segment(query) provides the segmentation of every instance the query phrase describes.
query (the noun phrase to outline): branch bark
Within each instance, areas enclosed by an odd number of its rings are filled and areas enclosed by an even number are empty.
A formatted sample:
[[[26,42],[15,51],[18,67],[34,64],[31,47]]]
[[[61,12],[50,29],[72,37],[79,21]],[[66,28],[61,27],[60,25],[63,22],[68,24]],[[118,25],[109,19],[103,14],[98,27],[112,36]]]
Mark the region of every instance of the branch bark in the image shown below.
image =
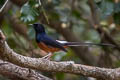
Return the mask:
[[[79,64],[75,64],[72,62],[60,62],[50,61],[45,59],[37,58],[32,58],[20,55],[15,52],[11,49],[10,48],[5,40],[5,38],[1,30],[0,32],[0,54],[1,52],[0,56],[2,60],[3,59],[18,65],[24,67],[28,68],[35,69],[42,71],[57,72],[62,72],[69,73],[78,74],[82,75],[87,76],[98,78],[104,79],[107,80],[120,80],[120,68],[112,69],[103,68],[90,66],[83,65]]]
[[[8,62],[3,62],[5,61],[0,60],[0,74],[5,75],[6,77],[6,75],[12,78],[16,77],[17,76],[19,78],[21,78],[25,80],[44,80],[42,79],[47,80],[53,80],[46,77],[31,69],[27,68],[23,68],[15,65]],[[4,42],[6,38],[5,37],[3,33],[2,33],[0,29],[0,43],[6,43]],[[1,54],[0,58],[1,56],[1,59],[5,60],[7,60],[5,59],[10,60],[6,58],[7,57],[2,58],[3,57]],[[5,50],[6,51],[4,48],[0,48],[3,52]],[[0,53],[4,53],[2,52],[0,51]]]
[[[14,78],[18,79],[19,78],[21,80],[21,79],[24,80],[44,80],[42,79],[47,80],[53,80],[51,79],[50,79],[44,76],[33,70],[27,68],[23,68],[8,62],[0,60],[0,74],[4,76],[8,76],[6,77],[13,79]]]

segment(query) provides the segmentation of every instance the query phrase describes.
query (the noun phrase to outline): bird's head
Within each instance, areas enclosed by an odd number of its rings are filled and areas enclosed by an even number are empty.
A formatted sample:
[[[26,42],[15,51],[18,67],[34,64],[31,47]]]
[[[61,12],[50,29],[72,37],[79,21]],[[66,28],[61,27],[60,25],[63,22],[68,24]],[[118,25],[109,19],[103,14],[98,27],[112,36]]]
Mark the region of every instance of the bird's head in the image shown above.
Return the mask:
[[[36,32],[37,33],[45,33],[45,29],[43,25],[44,24],[37,23],[33,23],[35,24],[32,24],[34,29]]]

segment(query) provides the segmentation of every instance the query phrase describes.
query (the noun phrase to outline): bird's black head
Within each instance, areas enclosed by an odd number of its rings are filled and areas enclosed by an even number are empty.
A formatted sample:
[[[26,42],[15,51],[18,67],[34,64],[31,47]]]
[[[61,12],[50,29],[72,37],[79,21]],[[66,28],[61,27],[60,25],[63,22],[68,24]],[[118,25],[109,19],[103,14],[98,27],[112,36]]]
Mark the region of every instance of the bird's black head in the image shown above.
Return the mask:
[[[43,24],[38,23],[34,23],[33,26],[37,34],[38,33],[45,33],[45,29],[43,25]]]

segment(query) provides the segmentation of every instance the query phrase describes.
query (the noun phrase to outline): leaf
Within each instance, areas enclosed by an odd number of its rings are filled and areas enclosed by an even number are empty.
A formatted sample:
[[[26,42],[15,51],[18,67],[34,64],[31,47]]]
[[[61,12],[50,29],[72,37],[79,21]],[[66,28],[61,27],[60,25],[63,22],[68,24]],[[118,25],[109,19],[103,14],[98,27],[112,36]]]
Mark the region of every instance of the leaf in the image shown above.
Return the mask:
[[[106,0],[102,0],[102,2],[98,4],[99,9],[101,13],[101,19],[105,19],[113,13],[114,9],[114,3],[110,1]]]
[[[34,8],[27,3],[24,5],[23,5],[20,12],[21,12],[21,20],[25,22],[29,22],[34,21],[36,16],[40,16],[39,15],[37,11],[38,10]]]

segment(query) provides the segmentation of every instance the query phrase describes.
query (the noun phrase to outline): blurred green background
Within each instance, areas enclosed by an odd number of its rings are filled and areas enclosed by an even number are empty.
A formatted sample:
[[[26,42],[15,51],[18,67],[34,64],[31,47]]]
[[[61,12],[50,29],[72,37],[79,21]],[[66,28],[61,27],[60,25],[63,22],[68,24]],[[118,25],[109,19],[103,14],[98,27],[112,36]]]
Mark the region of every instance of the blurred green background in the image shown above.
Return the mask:
[[[37,22],[44,24],[46,29],[46,32],[55,39],[71,41],[85,42],[102,43],[107,43],[114,44],[119,46],[120,38],[120,1],[118,0],[41,0],[41,6],[38,1],[39,0],[9,0],[9,1],[4,9],[0,14],[0,27],[6,36],[6,39],[11,48],[22,55],[33,57],[41,57],[46,55],[46,53],[39,49],[36,44],[35,39],[35,33],[32,27],[28,25]],[[68,48],[69,53],[60,52],[56,52],[52,58],[52,60],[57,61],[74,61],[79,64],[83,64],[95,66],[105,67],[112,68],[119,67],[120,65],[120,48],[116,49],[111,47],[99,46],[91,46],[83,47],[85,46],[82,46],[78,47],[74,47]],[[55,73],[41,72],[46,76],[47,76],[56,80],[95,80],[88,77],[85,77],[81,75],[77,75],[64,73]],[[0,0],[0,8],[4,4],[5,0]],[[0,80],[3,80],[7,77],[1,77]]]

